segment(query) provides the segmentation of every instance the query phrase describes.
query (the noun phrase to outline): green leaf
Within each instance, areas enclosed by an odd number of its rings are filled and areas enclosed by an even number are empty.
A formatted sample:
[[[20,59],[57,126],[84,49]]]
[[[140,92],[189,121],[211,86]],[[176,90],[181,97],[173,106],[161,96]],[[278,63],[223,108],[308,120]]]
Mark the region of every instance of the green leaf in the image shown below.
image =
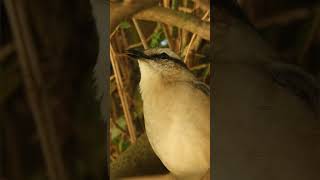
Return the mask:
[[[152,34],[152,37],[150,43],[150,47],[153,48],[158,47],[162,39],[161,34],[163,33],[159,32],[155,32],[157,33]]]
[[[117,128],[112,128],[111,131],[111,138],[112,140],[118,137],[121,133],[121,131]]]
[[[126,122],[126,121],[124,116],[121,116],[118,121],[118,124],[121,128],[126,129],[126,125],[127,127]]]
[[[119,26],[121,29],[127,29],[131,27],[130,23],[126,21],[124,21],[120,23]]]

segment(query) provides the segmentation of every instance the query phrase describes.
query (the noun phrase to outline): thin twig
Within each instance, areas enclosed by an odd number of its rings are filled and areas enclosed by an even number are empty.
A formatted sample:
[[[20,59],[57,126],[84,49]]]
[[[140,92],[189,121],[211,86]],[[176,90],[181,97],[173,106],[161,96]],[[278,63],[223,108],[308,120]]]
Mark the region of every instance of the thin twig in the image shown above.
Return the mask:
[[[113,39],[112,38],[118,30],[120,27],[120,25],[117,25],[117,27],[115,29],[110,35],[109,39]]]
[[[192,71],[196,70],[200,70],[208,67],[208,64],[202,64],[195,66],[191,68]]]
[[[136,19],[134,18],[132,18],[132,20],[134,24],[139,36],[144,48],[144,49],[148,49],[148,45],[146,40],[140,27],[139,26],[139,25]]]
[[[130,137],[130,141],[133,143],[137,142],[136,141],[136,135],[133,123],[132,117],[130,113],[128,104],[125,91],[124,92],[124,88],[119,66],[118,67],[118,63],[116,55],[112,46],[110,42],[110,58],[113,70],[115,75],[117,87],[119,95],[124,113]]]
[[[196,34],[193,34],[189,44],[187,50],[184,61],[188,66],[188,56],[192,45],[197,36]],[[203,17],[200,19],[202,20],[206,19],[209,15],[209,12],[211,11],[207,11]]]
[[[161,26],[168,42],[168,44],[169,48],[173,50],[174,46],[173,39],[171,35],[172,31],[172,28],[169,27],[169,25],[162,23],[158,23],[162,25]],[[170,2],[171,4],[170,0],[163,0],[163,7],[166,8],[170,8]]]
[[[174,48],[174,45],[172,41],[172,38],[169,32],[169,27],[165,24],[161,23],[163,30],[168,41],[169,48],[172,49]]]
[[[186,13],[192,13],[193,11],[194,10],[186,7],[178,7],[178,10],[183,12]]]
[[[187,50],[185,56],[184,63],[188,65],[188,57],[191,47],[191,46],[193,43],[196,37],[196,34],[193,34],[189,44],[187,48]]]
[[[170,0],[163,0],[163,7],[168,8],[170,7]]]
[[[161,29],[161,27],[159,23],[157,23],[157,25],[153,31],[153,32],[147,39],[146,37],[147,44],[152,38],[154,33],[156,33],[160,31]],[[127,49],[135,48],[141,46],[142,44],[142,43],[140,40],[139,42],[128,46]]]
[[[181,33],[180,38],[181,36],[180,41],[180,52],[184,49],[188,41],[189,37],[189,32],[183,29],[180,29],[181,32],[180,35]],[[187,8],[188,6],[188,0],[184,0],[183,3],[183,8]],[[192,10],[188,13],[192,13],[194,10],[194,8],[189,10]]]

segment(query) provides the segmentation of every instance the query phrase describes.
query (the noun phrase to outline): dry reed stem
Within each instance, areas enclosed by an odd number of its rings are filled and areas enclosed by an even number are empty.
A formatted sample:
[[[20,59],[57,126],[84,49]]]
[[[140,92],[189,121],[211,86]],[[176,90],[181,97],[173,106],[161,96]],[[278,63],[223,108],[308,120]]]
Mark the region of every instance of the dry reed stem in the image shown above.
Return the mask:
[[[174,48],[174,43],[172,41],[172,37],[169,32],[169,28],[168,25],[161,23],[162,25],[163,30],[168,41],[169,48],[172,49]]]
[[[208,65],[206,64],[199,64],[201,65],[194,66],[191,68],[189,68],[193,71],[194,70],[200,70],[208,67]]]
[[[158,23],[154,30],[153,29],[153,33],[149,36],[148,37],[147,39],[146,37],[146,41],[149,42],[152,38],[154,33],[155,33],[161,30],[161,27],[159,23]],[[135,48],[141,46],[142,44],[141,40],[140,42],[134,44],[128,45],[127,49]]]
[[[110,58],[116,81],[118,91],[121,102],[125,117],[128,128],[129,133],[131,142],[134,143],[136,142],[136,135],[133,123],[132,117],[130,113],[127,99],[120,71],[120,67],[119,69],[117,58],[111,43],[110,44]]]
[[[144,49],[148,49],[148,45],[146,40],[144,36],[142,31],[141,30],[137,21],[135,18],[132,18],[132,20],[138,33],[140,39],[143,45]]]
[[[163,0],[163,5],[165,8],[169,8],[170,6],[170,0]]]
[[[117,26],[114,31],[110,34],[109,39],[111,40],[118,30],[119,30],[120,26],[121,25],[117,25]]]
[[[180,29],[181,32],[179,33],[181,33],[180,38],[180,50],[181,52],[186,45],[188,41],[189,36],[189,32],[183,29]],[[188,7],[188,0],[184,0],[183,3],[183,7],[180,8],[186,8]],[[193,9],[189,9],[192,10],[188,13],[190,14],[195,10]],[[182,10],[183,13],[185,11],[183,10]],[[180,12],[181,10],[179,8]],[[182,52],[181,53],[182,55]]]
[[[160,23],[162,27],[167,40],[168,40],[168,44],[169,48],[173,50],[174,46],[174,42],[173,44],[171,33],[172,35],[172,27],[169,26],[169,25],[162,23]],[[169,0],[163,0],[163,7],[165,8],[169,8],[170,10],[170,5],[171,1]]]
[[[187,48],[187,50],[184,61],[186,65],[187,63],[187,66],[189,62],[188,59],[189,52],[194,41],[197,36],[196,34],[193,34],[189,44]],[[202,20],[206,19],[208,16],[210,11],[208,10],[205,14],[201,19]]]
[[[194,10],[186,7],[178,7],[178,10],[186,13],[192,13],[193,11]]]

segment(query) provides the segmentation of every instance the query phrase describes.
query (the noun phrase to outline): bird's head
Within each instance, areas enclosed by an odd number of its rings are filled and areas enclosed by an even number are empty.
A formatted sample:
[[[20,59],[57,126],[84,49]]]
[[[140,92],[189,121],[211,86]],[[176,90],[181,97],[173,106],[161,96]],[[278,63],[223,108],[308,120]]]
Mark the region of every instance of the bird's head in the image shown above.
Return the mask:
[[[160,75],[165,78],[178,79],[192,78],[192,75],[187,67],[183,62],[179,56],[168,48],[152,48],[154,49],[150,49],[143,51],[134,50],[132,49],[127,51],[127,55],[132,58],[138,60],[139,65],[141,73],[141,77],[147,76]]]

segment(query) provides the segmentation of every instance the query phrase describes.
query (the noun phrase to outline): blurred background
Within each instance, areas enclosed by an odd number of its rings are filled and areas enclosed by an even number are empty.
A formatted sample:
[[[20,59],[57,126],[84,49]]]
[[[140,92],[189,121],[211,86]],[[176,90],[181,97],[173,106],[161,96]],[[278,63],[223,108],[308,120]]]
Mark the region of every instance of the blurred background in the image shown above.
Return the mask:
[[[257,30],[261,35],[280,56],[282,61],[291,64],[295,64],[301,67],[306,71],[319,78],[320,78],[320,60],[319,62],[320,55],[319,51],[320,45],[320,3],[316,0],[309,0],[305,1],[301,0],[282,0],[284,1],[270,0],[257,1],[251,0],[236,0],[241,9],[248,18],[250,22]],[[235,1],[227,0],[228,4],[233,4]]]
[[[169,48],[181,57],[182,61],[184,61],[193,73],[202,81],[209,84],[210,80],[210,59],[208,58],[210,49],[210,41],[207,40],[181,27],[175,26],[176,24],[164,23],[157,20],[156,16],[170,19],[174,14],[180,17],[184,17],[185,23],[193,24],[191,16],[208,23],[210,22],[210,11],[208,5],[205,9],[201,5],[200,1],[188,0],[160,0],[157,6],[162,7],[153,12],[150,9],[150,14],[146,13],[138,18],[133,17],[127,18],[120,23],[110,35],[110,49],[111,67],[112,65],[110,80],[111,105],[110,122],[111,143],[110,146],[110,157],[111,163],[116,161],[121,154],[131,145],[145,132],[142,103],[139,88],[140,73],[137,61],[130,59],[124,55],[125,50],[133,48],[141,50],[152,48]],[[169,10],[167,14],[160,15],[159,11],[165,11],[164,7]],[[111,12],[115,9],[111,9]]]
[[[59,0],[42,1],[38,0],[0,0],[0,7],[0,179],[5,180],[80,179],[102,179],[106,169],[107,152],[106,143],[106,124],[99,116],[99,103],[95,101],[95,92],[92,75],[98,52],[98,38],[89,0],[71,0],[67,1]]]

